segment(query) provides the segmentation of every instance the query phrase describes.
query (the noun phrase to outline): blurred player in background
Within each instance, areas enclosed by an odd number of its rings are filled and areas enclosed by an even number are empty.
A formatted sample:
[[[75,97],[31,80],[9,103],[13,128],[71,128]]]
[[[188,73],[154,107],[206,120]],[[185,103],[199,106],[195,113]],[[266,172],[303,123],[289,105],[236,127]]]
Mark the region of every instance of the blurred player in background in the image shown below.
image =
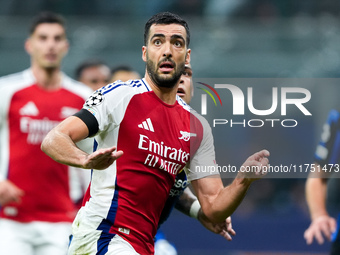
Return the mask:
[[[340,154],[340,112],[332,109],[329,114],[328,119],[323,128],[323,132],[321,136],[321,140],[316,148],[315,157],[315,171],[310,173],[306,183],[306,198],[310,213],[311,221],[310,225],[304,234],[307,244],[312,244],[314,237],[319,244],[323,244],[325,238],[332,242],[331,254],[336,255],[340,254],[340,247],[339,226],[335,218],[331,217],[328,212],[326,207],[327,189],[327,184],[332,174],[339,174]]]
[[[57,163],[43,153],[40,148],[42,140],[49,131],[64,119],[81,109],[85,98],[91,93],[89,89],[68,77],[60,71],[61,62],[69,48],[68,41],[66,37],[64,19],[56,14],[46,12],[36,16],[30,28],[29,36],[25,43],[25,48],[31,59],[31,64],[30,68],[22,72],[6,76],[0,79],[0,189],[0,255],[57,255],[66,254],[69,236],[71,232],[71,223],[74,218],[76,210],[74,202],[71,198],[71,191],[75,200],[80,199],[83,193],[74,191],[70,183],[80,183],[72,178],[79,178],[68,166]]]
[[[111,72],[110,69],[106,63],[102,61],[98,60],[90,59],[91,60],[86,60],[80,64],[77,68],[75,72],[75,76],[77,80],[84,84],[88,86],[94,91],[110,83]]]
[[[139,79],[141,78],[140,74],[132,69],[131,67],[124,65],[120,65],[115,67],[111,70],[111,75],[110,82],[112,83],[118,80],[125,81]]]
[[[110,83],[120,80],[124,82],[129,80],[140,79],[141,77],[138,72],[134,71],[131,67],[125,65],[121,65],[116,67],[111,70],[107,64],[103,61],[95,59],[88,59],[79,64],[75,71],[75,78],[80,82],[88,86],[94,91]]]

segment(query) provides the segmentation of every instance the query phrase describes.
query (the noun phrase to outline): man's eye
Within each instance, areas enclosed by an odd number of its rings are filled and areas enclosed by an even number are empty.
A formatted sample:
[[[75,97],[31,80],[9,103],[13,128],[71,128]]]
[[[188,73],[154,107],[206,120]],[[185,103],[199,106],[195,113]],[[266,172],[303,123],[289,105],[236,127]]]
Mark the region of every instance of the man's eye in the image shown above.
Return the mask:
[[[155,40],[154,43],[156,46],[161,45],[161,41],[159,40]]]
[[[190,71],[184,71],[183,74],[184,75],[188,77],[191,77],[192,76],[192,72]]]
[[[182,42],[178,41],[177,41],[173,44],[177,47],[181,47],[182,46]]]

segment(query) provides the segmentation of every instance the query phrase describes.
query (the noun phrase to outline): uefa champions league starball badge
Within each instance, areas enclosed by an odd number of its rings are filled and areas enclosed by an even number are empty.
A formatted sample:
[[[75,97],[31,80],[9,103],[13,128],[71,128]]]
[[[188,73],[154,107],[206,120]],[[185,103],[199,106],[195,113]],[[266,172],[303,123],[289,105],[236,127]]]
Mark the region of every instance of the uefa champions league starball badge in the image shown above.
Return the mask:
[[[88,99],[85,103],[86,106],[91,106],[89,107],[99,105],[104,99],[103,94],[99,91],[97,91],[93,93]]]

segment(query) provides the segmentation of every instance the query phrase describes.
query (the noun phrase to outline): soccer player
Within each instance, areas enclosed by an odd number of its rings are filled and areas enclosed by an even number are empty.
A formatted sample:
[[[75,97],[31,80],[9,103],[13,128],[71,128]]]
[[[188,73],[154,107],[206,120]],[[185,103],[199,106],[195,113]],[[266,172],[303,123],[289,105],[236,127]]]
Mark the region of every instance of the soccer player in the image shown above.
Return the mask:
[[[312,244],[314,237],[320,245],[324,243],[324,238],[332,242],[331,254],[334,255],[340,254],[340,246],[339,227],[337,224],[336,219],[330,216],[326,208],[327,186],[328,181],[332,174],[332,170],[338,173],[337,169],[340,163],[340,156],[339,152],[340,146],[340,112],[332,109],[329,114],[327,122],[324,125],[323,133],[321,136],[321,140],[317,146],[314,159],[315,159],[315,171],[310,173],[306,183],[306,198],[310,213],[311,219],[311,224],[305,232],[304,234],[307,244]],[[330,169],[333,165],[335,169]]]
[[[69,254],[154,254],[154,238],[161,213],[177,174],[187,165],[186,173],[196,193],[204,213],[211,222],[221,222],[231,215],[241,202],[252,182],[264,175],[263,167],[268,165],[269,152],[265,150],[255,153],[246,160],[237,176],[229,186],[224,187],[216,168],[213,141],[211,130],[206,120],[193,111],[181,100],[177,100],[176,96],[179,80],[185,65],[189,63],[191,50],[189,48],[190,35],[187,23],[177,15],[167,12],[154,15],[145,25],[144,41],[145,45],[142,49],[142,57],[146,64],[145,78],[127,83],[118,82],[111,84],[96,92],[86,101],[83,109],[74,116],[68,118],[48,133],[42,144],[42,150],[58,162],[87,169],[93,169],[90,191],[86,204],[79,211],[73,225],[73,238],[70,245]],[[74,143],[87,137],[95,136],[96,152],[88,154],[79,149]],[[254,171],[243,171],[251,167]]]
[[[85,60],[87,61],[82,62],[77,68],[75,72],[76,79],[82,83],[88,86],[94,91],[108,84],[111,74],[110,68],[103,61],[97,60]]]
[[[160,225],[168,218],[174,206],[183,213],[197,219],[208,229],[216,233],[220,234],[228,240],[232,240],[231,235],[235,235],[235,231],[231,228],[231,220],[230,218],[223,222],[218,224],[214,224],[208,221],[202,212],[198,200],[192,193],[188,187],[189,181],[188,183],[184,170],[179,174],[177,175],[174,185],[170,191],[169,197],[162,212],[159,224]],[[77,80],[96,90],[105,85],[110,77],[110,73],[108,71],[108,66],[103,61],[97,60],[86,60],[77,67],[75,74]],[[178,89],[177,94],[180,97],[189,105],[193,95],[192,76],[191,64],[185,65],[185,66],[184,72],[181,76]],[[129,80],[133,80],[140,77],[138,73],[128,66],[119,66],[114,68],[112,74],[115,79],[114,81],[119,80],[125,82]],[[157,242],[160,243],[165,244],[165,241]],[[161,236],[157,234],[156,237]]]
[[[61,62],[68,50],[68,43],[65,32],[64,18],[52,13],[42,13],[35,18],[31,26],[29,36],[25,43],[25,48],[31,59],[31,64],[30,68],[21,72],[0,78],[0,208],[0,254],[5,255],[57,255],[64,254],[67,250],[69,237],[71,230],[71,223],[75,217],[76,211],[70,192],[74,191],[70,184],[71,178],[75,172],[69,171],[69,167],[54,161],[41,151],[40,147],[43,139],[49,131],[67,117],[80,110],[86,99],[92,92],[88,88],[66,76],[60,69]],[[81,191],[73,195],[80,199]]]

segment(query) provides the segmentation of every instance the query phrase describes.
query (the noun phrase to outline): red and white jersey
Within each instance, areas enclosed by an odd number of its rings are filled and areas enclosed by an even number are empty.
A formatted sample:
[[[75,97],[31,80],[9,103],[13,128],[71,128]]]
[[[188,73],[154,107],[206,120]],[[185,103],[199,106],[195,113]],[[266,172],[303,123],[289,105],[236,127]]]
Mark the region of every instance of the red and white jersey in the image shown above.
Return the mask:
[[[78,216],[78,220],[90,229],[102,231],[103,240],[98,239],[98,248],[106,241],[107,234],[118,234],[130,243],[139,254],[153,254],[153,239],[156,233],[160,215],[175,179],[177,173],[191,162],[192,169],[200,165],[215,166],[215,155],[211,130],[207,122],[197,115],[192,114],[190,107],[179,98],[174,105],[169,105],[160,100],[143,78],[141,79],[123,83],[119,81],[108,85],[97,91],[87,100],[80,116],[88,126],[96,122],[98,127],[98,131],[95,136],[95,144],[98,149],[115,146],[124,152],[123,156],[117,160],[106,170],[93,170],[90,191]],[[188,180],[201,178],[216,173],[193,171],[188,171]]]
[[[42,140],[50,130],[64,119],[81,109],[85,100],[91,93],[90,89],[63,74],[60,89],[53,91],[47,91],[38,86],[30,68],[22,72],[6,76],[0,79],[0,180],[7,179],[24,191],[21,203],[11,203],[1,208],[0,217],[6,218],[22,222],[38,221],[55,222],[71,222],[74,218],[74,205],[70,197],[70,174],[69,167],[56,162],[40,150]]]

